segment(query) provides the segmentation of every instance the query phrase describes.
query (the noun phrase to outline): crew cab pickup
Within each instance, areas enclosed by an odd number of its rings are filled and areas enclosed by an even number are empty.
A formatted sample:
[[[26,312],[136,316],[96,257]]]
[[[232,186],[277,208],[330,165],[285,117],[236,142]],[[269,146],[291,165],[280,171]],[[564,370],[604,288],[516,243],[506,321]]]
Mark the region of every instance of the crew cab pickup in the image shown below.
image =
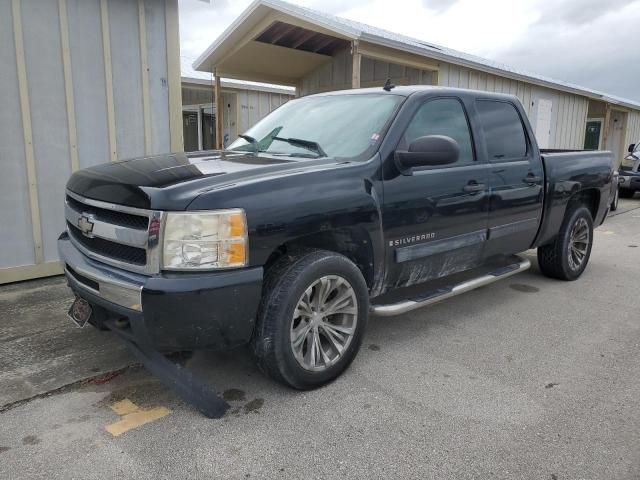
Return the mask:
[[[77,298],[69,313],[75,321],[113,330],[146,353],[172,350],[227,349],[248,343],[263,372],[296,389],[309,389],[331,381],[347,368],[360,348],[369,314],[395,315],[438,301],[527,269],[531,261],[516,254],[536,247],[541,272],[561,280],[576,280],[586,268],[593,243],[593,228],[603,223],[609,208],[614,159],[609,152],[540,150],[522,105],[515,96],[440,87],[387,87],[315,94],[290,101],[260,121],[225,150],[190,154],[176,153],[104,164],[78,171],[68,181],[65,200],[67,229],[59,238],[59,251],[69,284]]]

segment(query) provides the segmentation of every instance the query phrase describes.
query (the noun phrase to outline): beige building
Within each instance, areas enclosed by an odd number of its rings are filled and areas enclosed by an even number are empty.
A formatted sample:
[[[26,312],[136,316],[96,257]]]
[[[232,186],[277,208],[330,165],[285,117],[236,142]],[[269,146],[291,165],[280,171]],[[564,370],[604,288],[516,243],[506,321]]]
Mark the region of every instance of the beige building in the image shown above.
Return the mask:
[[[259,0],[250,5],[239,17],[194,63],[194,69],[213,73],[216,80],[223,77],[295,86],[299,95],[332,90],[382,85],[387,78],[397,85],[413,84],[436,85],[476,89],[517,95],[524,105],[540,145],[544,148],[573,149],[596,148],[612,150],[620,162],[627,145],[640,139],[640,103],[618,98],[578,86],[519,71],[484,59],[356,22],[277,0]],[[221,132],[225,125],[220,122],[217,127]],[[217,101],[222,105],[224,100],[220,94]]]
[[[2,168],[0,183],[0,284],[9,282],[62,273],[57,251],[57,237],[65,229],[64,190],[67,179],[76,169],[123,158],[182,150],[182,132],[178,19],[178,0],[0,0],[0,87],[3,103],[0,113],[0,161]]]

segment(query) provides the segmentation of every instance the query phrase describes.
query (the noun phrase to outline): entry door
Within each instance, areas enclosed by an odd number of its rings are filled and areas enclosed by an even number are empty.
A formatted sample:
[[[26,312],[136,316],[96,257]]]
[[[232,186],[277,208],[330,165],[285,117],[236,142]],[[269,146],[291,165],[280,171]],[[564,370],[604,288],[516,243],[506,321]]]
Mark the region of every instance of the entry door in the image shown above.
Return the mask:
[[[458,98],[447,97],[428,100],[418,109],[398,146],[399,150],[406,150],[409,144],[418,137],[429,135],[446,135],[456,140],[460,148],[460,157],[455,164],[438,167],[424,167],[407,176],[399,173],[392,177],[384,180],[384,198],[383,221],[387,252],[387,282],[397,287],[412,285],[448,275],[477,266],[481,260],[487,231],[488,181],[487,165],[477,161],[464,105]]]
[[[202,132],[203,136],[202,140],[203,146],[203,150],[210,150],[215,149],[216,140],[215,135],[215,115],[208,113],[205,111],[202,115]]]
[[[521,116],[513,103],[505,101],[485,100],[476,100],[478,123],[482,129],[486,152],[490,167],[490,177],[489,238],[484,256],[488,257],[499,254],[517,253],[527,250],[533,242],[541,219],[543,197],[543,172],[541,159],[533,149],[525,131]]]
[[[183,114],[183,126],[184,146],[185,152],[190,152],[198,150],[198,116],[197,112],[188,112],[184,111]]]
[[[586,127],[584,147],[585,150],[596,150],[600,149],[600,141],[602,129],[602,120],[591,120],[587,122]]]

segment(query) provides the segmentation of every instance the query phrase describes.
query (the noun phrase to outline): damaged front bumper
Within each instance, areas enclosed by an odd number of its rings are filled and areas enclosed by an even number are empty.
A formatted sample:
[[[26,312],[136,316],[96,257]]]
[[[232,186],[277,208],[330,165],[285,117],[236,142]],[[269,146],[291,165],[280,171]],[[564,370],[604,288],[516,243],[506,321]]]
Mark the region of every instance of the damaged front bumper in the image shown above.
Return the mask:
[[[198,273],[177,273],[148,276],[126,271],[101,263],[86,256],[77,249],[66,234],[62,234],[58,240],[58,248],[69,286],[78,296],[103,309],[113,318],[127,318],[136,337],[145,338],[155,349],[176,350],[224,350],[247,343],[252,336],[257,310],[261,296],[263,271],[261,267],[229,271]]]
[[[160,351],[179,351],[205,349],[227,349],[247,343],[252,335],[262,288],[262,268],[202,274],[176,274],[148,276],[120,270],[89,258],[77,250],[67,235],[63,233],[58,240],[58,248],[68,284],[77,296],[89,302],[93,311],[90,322],[97,326],[110,329],[121,337],[135,356],[151,371],[206,416],[216,418],[223,415],[228,406],[209,385],[196,379],[191,372],[168,360]]]

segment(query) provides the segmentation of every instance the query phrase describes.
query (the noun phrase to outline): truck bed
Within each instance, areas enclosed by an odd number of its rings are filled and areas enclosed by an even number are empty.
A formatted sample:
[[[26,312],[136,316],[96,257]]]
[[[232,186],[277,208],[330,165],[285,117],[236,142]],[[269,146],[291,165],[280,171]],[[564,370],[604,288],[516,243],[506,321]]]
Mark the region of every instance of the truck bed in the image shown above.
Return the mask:
[[[542,149],[541,153],[545,177],[545,198],[542,223],[534,246],[543,245],[553,240],[560,228],[570,198],[579,191],[585,195],[590,195],[593,201],[592,210],[594,225],[597,226],[601,224],[607,211],[613,175],[613,154],[608,151],[574,150]]]

